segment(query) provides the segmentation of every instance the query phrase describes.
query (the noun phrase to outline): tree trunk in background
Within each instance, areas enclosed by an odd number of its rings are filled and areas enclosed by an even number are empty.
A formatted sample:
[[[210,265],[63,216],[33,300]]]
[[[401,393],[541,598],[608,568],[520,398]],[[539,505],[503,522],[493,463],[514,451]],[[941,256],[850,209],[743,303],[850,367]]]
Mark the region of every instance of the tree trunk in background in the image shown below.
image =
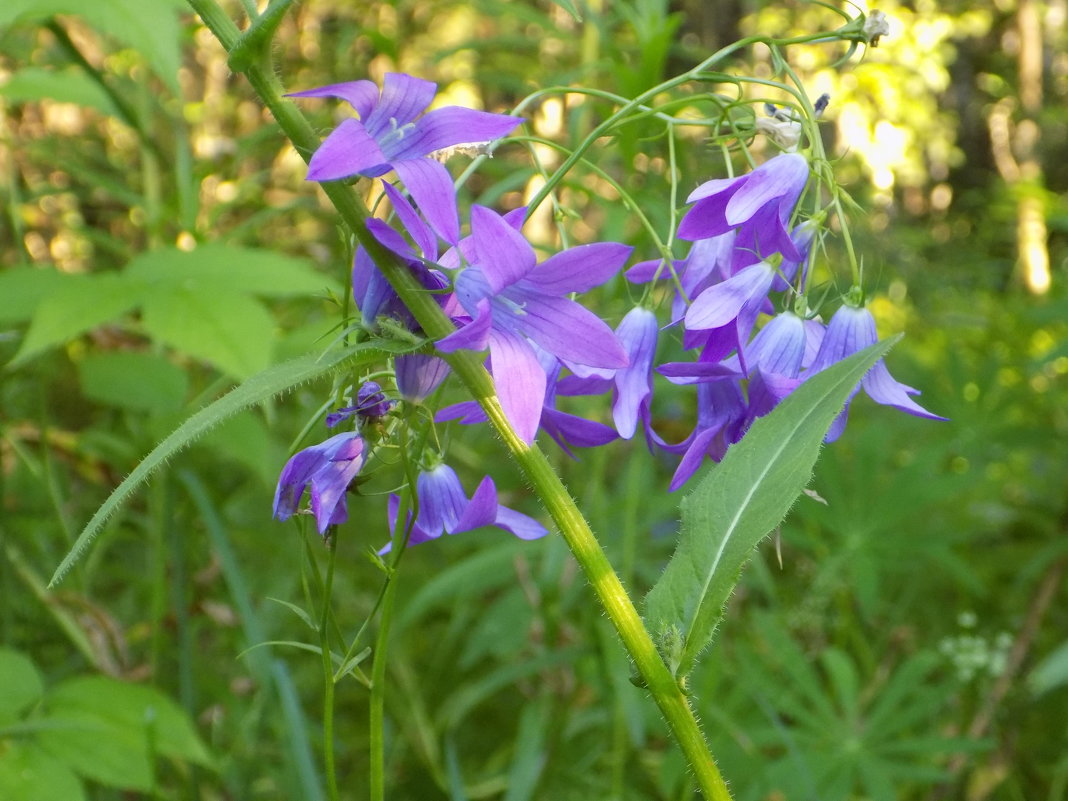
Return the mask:
[[[1019,64],[1018,69],[1022,115],[1016,127],[1015,150],[1019,165],[1016,178],[1018,196],[1017,217],[1017,251],[1022,280],[1029,291],[1035,294],[1043,294],[1049,290],[1051,280],[1047,242],[1047,233],[1042,170],[1038,149],[1040,130],[1038,121],[1042,105],[1043,48],[1042,25],[1038,0],[1020,0],[1017,16],[1019,43]]]

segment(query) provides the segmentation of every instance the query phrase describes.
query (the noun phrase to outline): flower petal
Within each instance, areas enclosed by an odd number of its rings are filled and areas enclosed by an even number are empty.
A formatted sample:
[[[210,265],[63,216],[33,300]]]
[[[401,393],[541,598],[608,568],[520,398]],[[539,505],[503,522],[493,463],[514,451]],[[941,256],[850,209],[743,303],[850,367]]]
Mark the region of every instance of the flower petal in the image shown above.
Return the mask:
[[[435,536],[442,531],[451,532],[460,518],[468,502],[458,477],[452,468],[443,463],[430,470],[420,472],[417,481],[418,508],[417,523]]]
[[[383,181],[382,187],[402,225],[412,237],[422,256],[429,261],[436,261],[438,255],[436,239],[433,232],[418,214],[406,198],[389,182]]]
[[[427,221],[437,234],[448,243],[455,244],[459,241],[459,221],[456,203],[455,189],[450,175],[444,165],[426,158],[392,161],[391,164]]]
[[[616,243],[593,243],[570,248],[547,259],[526,275],[526,280],[544,293],[559,295],[575,292],[584,292],[603,283],[616,275],[633,250],[632,247]]]
[[[507,298],[519,309],[510,316],[509,321],[514,330],[528,336],[541,347],[564,361],[595,367],[618,368],[627,365],[627,356],[612,330],[596,315],[579,304],[566,298],[547,295],[534,291],[512,289]],[[504,318],[499,301],[495,306],[495,316]]]
[[[629,440],[634,434],[643,404],[647,410],[652,392],[651,368],[657,346],[658,324],[655,314],[650,310],[636,306],[623,319],[615,332],[628,357],[629,365],[618,371],[615,377],[617,392],[613,405],[613,419],[620,436]]]
[[[489,347],[491,328],[493,321],[489,300],[481,300],[478,304],[476,315],[471,322],[440,340],[436,344],[436,348],[442,352],[449,353],[459,349],[482,351]]]
[[[364,121],[369,133],[378,139],[409,123],[428,107],[435,96],[437,87],[435,83],[401,73],[387,73],[384,77],[380,101]]]
[[[495,295],[525,276],[534,269],[536,262],[535,252],[525,238],[507,221],[489,209],[475,204],[471,210],[471,239],[473,261],[478,265]]]
[[[455,534],[494,524],[498,512],[497,493],[494,483],[490,477],[485,476],[469,501],[465,505],[459,518],[451,529],[446,533]]]
[[[523,540],[533,540],[543,537],[548,533],[547,529],[534,519],[526,515],[504,506],[498,505],[495,525],[504,530]]]
[[[352,82],[344,82],[287,94],[288,97],[332,97],[344,100],[354,108],[361,120],[365,121],[377,103],[380,95],[379,87],[373,82],[369,80],[360,80]]]
[[[493,376],[499,398],[505,414],[522,440],[528,444],[532,443],[536,435],[546,388],[546,376],[532,347],[522,338],[503,332],[495,330],[490,333],[490,347]]]
[[[744,269],[727,280],[709,287],[697,297],[685,315],[685,324],[688,329],[701,330],[721,327],[736,319],[744,306],[756,298],[762,298],[767,293],[775,274],[774,269],[764,261]]]
[[[782,153],[766,162],[747,176],[739,190],[731,198],[727,204],[724,213],[726,221],[733,226],[747,221],[766,205],[777,198],[783,198],[792,208],[808,180],[809,168],[806,159],[798,153]]]
[[[488,143],[507,135],[524,120],[520,117],[486,112],[455,106],[433,110],[418,120],[413,131],[402,139],[398,148],[393,154],[396,158],[409,158],[425,156],[436,151],[458,145],[479,145]]]
[[[307,180],[318,181],[336,180],[360,174],[378,174],[380,170],[387,162],[387,158],[380,148],[377,142],[368,132],[361,121],[351,118],[344,121],[323,141],[310,160],[307,176]]]
[[[919,391],[895,380],[891,375],[881,359],[868,373],[861,382],[866,393],[877,403],[890,406],[915,416],[944,421],[948,418],[931,413],[912,400],[909,396],[913,394],[919,394]]]

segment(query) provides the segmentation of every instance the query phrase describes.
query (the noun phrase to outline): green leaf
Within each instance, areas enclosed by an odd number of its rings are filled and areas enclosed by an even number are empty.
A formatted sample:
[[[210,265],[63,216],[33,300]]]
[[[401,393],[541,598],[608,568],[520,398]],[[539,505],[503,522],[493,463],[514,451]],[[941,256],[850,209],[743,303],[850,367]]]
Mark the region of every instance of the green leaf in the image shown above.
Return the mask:
[[[85,676],[68,680],[50,690],[46,704],[51,725],[35,734],[41,747],[63,761],[76,773],[108,785],[147,791],[153,787],[153,761],[160,756],[210,766],[211,760],[186,713],[171,699],[152,687],[122,682],[105,676]]]
[[[98,110],[106,115],[117,116],[117,110],[114,103],[102,87],[80,70],[52,70],[36,67],[26,67],[15,72],[0,88],[0,95],[14,102],[38,101],[44,98],[65,103],[71,103]]]
[[[120,408],[137,411],[174,412],[182,408],[188,389],[187,375],[183,370],[163,357],[148,353],[129,351],[116,351],[91,355],[79,362],[78,367],[82,392],[87,398]]]
[[[80,780],[62,761],[45,752],[31,741],[10,741],[0,751],[0,798],[22,801],[85,801],[86,796]]]
[[[215,402],[195,414],[155,447],[112,493],[85,527],[53,575],[50,584],[55,585],[84,553],[99,533],[104,523],[130,495],[170,458],[213,427],[243,410],[312,380],[341,369],[377,360],[393,354],[410,350],[411,346],[401,346],[390,343],[378,342],[357,344],[322,356],[309,355],[274,366],[250,378]]]
[[[681,504],[682,527],[678,546],[660,579],[645,598],[646,620],[677,677],[688,675],[701,651],[709,645],[743,567],[757,544],[781,522],[809,480],[825,434],[859,380],[895,343],[897,338],[876,344],[805,381],[767,416],[757,420],[741,441],[730,448],[721,463],[705,475]]]
[[[1033,695],[1038,696],[1067,683],[1068,683],[1068,641],[1065,641],[1052,652],[1045,656],[1033,670],[1028,677],[1027,682]]]
[[[274,321],[269,312],[256,300],[238,292],[221,290],[209,292],[163,286],[149,292],[143,305],[143,326],[151,336],[187,354],[206,361],[233,377],[246,378],[263,369],[270,363],[274,334]]]
[[[0,648],[0,686],[3,690],[0,694],[0,724],[16,720],[19,714],[30,708],[39,701],[43,693],[43,684],[40,675],[32,661],[25,654],[12,649]]]
[[[0,272],[0,297],[4,297],[4,302],[0,304],[0,324],[22,323],[31,319],[41,301],[57,290],[64,280],[64,276],[54,269],[50,268],[29,267],[9,269]]]
[[[30,326],[19,350],[8,366],[13,367],[24,363],[32,356],[46,349],[63,343],[104,323],[114,320],[134,308],[142,300],[144,289],[139,283],[129,281],[123,274],[108,273],[96,275],[63,275],[60,282],[52,292],[42,299],[34,313]]]
[[[143,253],[133,258],[126,267],[127,274],[149,284],[171,284],[190,290],[211,293],[219,291],[237,291],[258,296],[275,297],[318,294],[326,291],[341,295],[343,289],[334,279],[317,270],[306,260],[270,251],[214,243],[199,246],[191,251],[168,248]]]
[[[107,34],[140,53],[176,97],[180,94],[177,78],[180,62],[181,26],[176,12],[180,6],[172,0],[47,0],[6,0],[0,6],[0,27],[19,22],[40,22],[58,13],[79,16],[100,32]]]

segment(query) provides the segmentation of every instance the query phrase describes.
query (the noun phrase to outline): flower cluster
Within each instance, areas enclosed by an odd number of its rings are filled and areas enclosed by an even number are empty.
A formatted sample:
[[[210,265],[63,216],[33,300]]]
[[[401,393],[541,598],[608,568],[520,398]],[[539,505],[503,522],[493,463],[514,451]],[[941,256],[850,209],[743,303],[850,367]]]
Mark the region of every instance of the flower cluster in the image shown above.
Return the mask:
[[[465,235],[451,177],[435,155],[454,148],[483,150],[521,122],[515,117],[451,107],[423,113],[433,99],[434,85],[406,75],[389,74],[381,90],[366,80],[295,93],[299,97],[336,97],[347,101],[359,114],[334,130],[311,159],[308,178],[321,181],[360,176],[380,178],[397,223],[368,220],[370,232],[405,264],[455,324],[455,331],[434,343],[435,350],[395,358],[394,373],[398,396],[406,405],[421,405],[448,375],[442,355],[465,349],[485,354],[502,408],[519,438],[530,444],[542,430],[568,451],[634,437],[640,427],[649,446],[680,457],[670,488],[679,489],[707,459],[719,460],[758,417],[764,415],[805,380],[876,341],[875,323],[858,288],[852,289],[827,323],[809,312],[806,296],[811,256],[822,226],[822,212],[803,219],[798,206],[812,183],[810,161],[796,149],[798,120],[775,111],[772,139],[791,133],[786,150],[738,177],[706,181],[691,192],[676,238],[691,243],[685,259],[639,261],[625,275],[635,285],[670,279],[674,291],[668,327],[677,326],[692,360],[654,365],[662,327],[650,300],[664,293],[650,292],[613,327],[575,298],[618,277],[632,253],[631,246],[609,242],[574,246],[541,261],[521,231],[525,208],[502,214],[481,205],[471,206]],[[329,417],[330,426],[355,415],[358,431],[336,435],[295,455],[282,471],[274,511],[281,520],[295,513],[307,487],[320,534],[347,518],[344,494],[375,448],[361,432],[369,422],[394,414],[394,404],[377,385],[364,385],[354,403]],[[406,520],[407,545],[484,526],[497,526],[525,540],[546,534],[539,523],[498,503],[493,479],[484,477],[471,498],[436,451],[419,455],[421,467],[414,491],[416,512]],[[353,260],[352,287],[366,327],[374,328],[384,318],[418,333],[418,325],[362,247]],[[676,385],[693,386],[696,408],[693,431],[680,442],[667,442],[653,427],[654,372]],[[941,420],[911,399],[918,391],[896,381],[880,361],[858,385],[875,401],[921,417]],[[557,409],[561,397],[611,393],[611,426]],[[481,407],[471,400],[438,411],[436,421],[485,422]],[[401,500],[392,495],[389,506],[390,531],[396,526]],[[846,423],[847,405],[827,437],[836,438]],[[399,183],[384,180],[391,171]]]

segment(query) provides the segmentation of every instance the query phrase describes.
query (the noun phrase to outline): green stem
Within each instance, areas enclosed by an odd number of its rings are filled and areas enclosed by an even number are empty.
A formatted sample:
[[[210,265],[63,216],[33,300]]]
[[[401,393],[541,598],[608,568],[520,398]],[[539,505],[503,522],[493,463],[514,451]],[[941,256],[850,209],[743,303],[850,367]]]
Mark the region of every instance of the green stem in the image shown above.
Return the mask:
[[[331,657],[330,634],[329,636],[332,585],[336,560],[337,534],[336,527],[328,530],[325,543],[329,554],[327,572],[324,586],[322,611],[320,621],[320,644],[323,667],[324,689],[323,734],[324,765],[326,776],[329,801],[339,801],[334,744],[334,731],[335,683]]]
[[[537,445],[527,445],[510,425],[496,396],[492,379],[483,365],[483,355],[464,351],[444,355],[454,372],[482,408],[553,519],[610,618],[644,682],[659,707],[680,746],[706,799],[730,801],[730,796],[687,699],[658,652],[630,598],[573,499]],[[343,182],[320,183],[341,217],[431,340],[439,340],[455,329],[432,295],[426,292],[405,264],[374,238],[365,225],[369,213],[355,193]],[[270,69],[253,62],[243,73],[303,158],[309,159],[319,144],[319,138],[294,104],[283,98],[280,83]],[[214,0],[188,0],[228,52],[236,45],[241,33]],[[571,157],[576,163],[582,154],[576,151]],[[375,654],[376,668],[381,655]]]
[[[387,653],[388,639],[391,628],[397,582],[392,576],[386,586],[382,602],[378,629],[373,654],[373,662],[371,678],[370,709],[370,801],[385,801],[385,784],[384,755],[385,747],[384,723]]]

